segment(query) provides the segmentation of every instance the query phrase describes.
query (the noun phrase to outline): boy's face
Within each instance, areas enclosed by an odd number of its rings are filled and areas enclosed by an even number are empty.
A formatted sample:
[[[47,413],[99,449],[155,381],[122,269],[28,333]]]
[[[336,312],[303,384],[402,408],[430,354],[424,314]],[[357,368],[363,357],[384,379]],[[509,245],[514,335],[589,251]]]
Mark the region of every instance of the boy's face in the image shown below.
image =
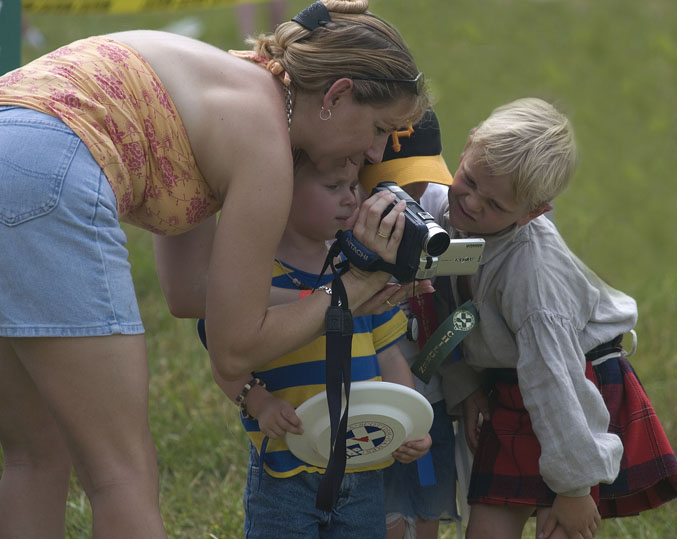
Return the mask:
[[[336,167],[324,172],[319,172],[312,163],[306,161],[298,167],[295,174],[293,199],[287,227],[307,237],[323,241],[333,238],[339,229],[345,230],[351,229],[357,216],[358,200],[358,167],[353,165],[342,167]]]
[[[454,176],[453,183],[449,190],[449,216],[451,225],[456,229],[463,231],[470,235],[482,236],[497,233],[513,224],[524,225],[548,209],[546,204],[534,211],[528,211],[526,202],[518,203],[513,193],[510,175],[492,176],[480,159],[482,154],[481,147],[470,143],[462,155],[460,165]]]

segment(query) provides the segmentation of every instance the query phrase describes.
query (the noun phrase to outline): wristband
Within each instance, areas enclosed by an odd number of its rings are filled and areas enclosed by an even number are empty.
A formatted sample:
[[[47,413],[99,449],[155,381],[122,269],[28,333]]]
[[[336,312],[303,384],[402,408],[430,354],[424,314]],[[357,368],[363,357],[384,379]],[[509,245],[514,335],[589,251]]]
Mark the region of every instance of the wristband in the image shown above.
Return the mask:
[[[244,386],[239,395],[235,398],[235,403],[239,406],[240,412],[245,419],[255,419],[253,416],[249,415],[247,411],[245,399],[250,390],[255,386],[258,385],[265,389],[266,385],[264,381],[257,377],[253,377],[249,382],[247,382]]]

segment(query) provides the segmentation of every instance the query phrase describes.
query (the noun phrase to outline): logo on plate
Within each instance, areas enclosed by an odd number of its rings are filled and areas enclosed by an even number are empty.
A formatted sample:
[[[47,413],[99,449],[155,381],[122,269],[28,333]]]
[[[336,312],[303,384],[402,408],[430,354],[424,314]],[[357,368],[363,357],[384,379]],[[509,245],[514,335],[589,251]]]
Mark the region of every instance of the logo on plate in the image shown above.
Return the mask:
[[[346,458],[348,459],[374,453],[383,450],[392,442],[394,435],[391,427],[382,423],[369,421],[350,424],[346,434]]]

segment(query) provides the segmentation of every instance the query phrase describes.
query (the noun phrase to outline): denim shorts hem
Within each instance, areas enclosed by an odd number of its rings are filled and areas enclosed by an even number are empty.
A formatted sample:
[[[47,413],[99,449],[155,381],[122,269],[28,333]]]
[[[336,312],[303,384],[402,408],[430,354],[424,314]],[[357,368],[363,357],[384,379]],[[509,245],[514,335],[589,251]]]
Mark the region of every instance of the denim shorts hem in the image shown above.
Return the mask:
[[[10,326],[6,327],[0,327],[0,337],[72,337],[105,336],[116,334],[130,335],[137,334],[143,334],[145,331],[142,324],[112,324],[104,326],[78,327],[14,327]]]

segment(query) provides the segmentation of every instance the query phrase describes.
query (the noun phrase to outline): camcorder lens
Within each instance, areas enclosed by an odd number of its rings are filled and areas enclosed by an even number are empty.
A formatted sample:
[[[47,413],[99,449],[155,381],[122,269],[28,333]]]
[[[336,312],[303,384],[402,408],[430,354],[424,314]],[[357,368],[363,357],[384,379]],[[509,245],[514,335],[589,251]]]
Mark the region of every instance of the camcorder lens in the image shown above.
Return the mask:
[[[428,256],[438,256],[445,252],[450,243],[450,238],[447,232],[437,225],[431,226],[429,225],[429,231],[428,236],[423,246]]]

